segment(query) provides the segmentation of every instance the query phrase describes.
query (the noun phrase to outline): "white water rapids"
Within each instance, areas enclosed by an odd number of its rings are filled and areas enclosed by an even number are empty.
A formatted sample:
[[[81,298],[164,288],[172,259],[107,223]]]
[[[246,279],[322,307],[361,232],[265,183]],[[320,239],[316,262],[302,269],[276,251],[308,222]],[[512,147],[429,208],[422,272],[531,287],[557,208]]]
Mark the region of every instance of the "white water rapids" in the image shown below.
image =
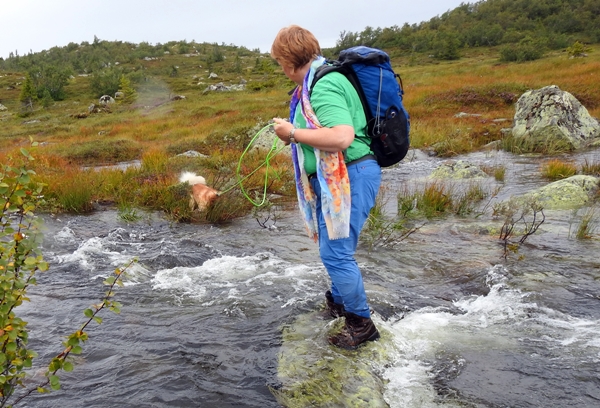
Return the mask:
[[[120,220],[116,211],[106,209],[87,216],[48,216],[44,255],[51,268],[30,291],[31,302],[19,309],[31,330],[31,346],[40,354],[38,366],[60,351],[60,342],[84,320],[82,311],[103,294],[102,278],[135,256],[141,261],[128,271],[125,288],[118,288],[116,297],[123,305],[121,315],[104,314],[104,323],[92,327],[82,355],[75,358],[75,371],[61,375],[63,389],[53,394],[27,397],[24,407],[281,407],[269,389],[285,389],[280,377],[283,327],[293,327],[298,316],[308,316],[322,305],[328,281],[314,244],[306,237],[295,211],[280,214],[275,229],[261,229],[254,219],[243,219],[221,226],[171,224],[158,214],[148,214],[144,220],[129,224]],[[449,218],[432,221],[392,249],[359,250],[358,258],[377,325],[389,336],[382,340],[389,352],[383,360],[369,362],[371,372],[383,386],[379,397],[390,407],[593,407],[600,406],[600,266],[598,240],[575,240],[570,234],[573,212],[549,213],[546,223],[515,254],[504,260],[498,238],[481,232],[482,218]],[[505,194],[514,194],[544,183],[535,175],[540,163],[534,159],[474,154],[471,161],[503,161],[507,167]],[[435,159],[407,163],[384,173],[384,182],[393,189],[405,181],[423,176],[436,164]],[[315,321],[310,340],[316,356],[315,364],[331,355],[325,340],[326,322]],[[341,400],[337,406],[351,405]]]

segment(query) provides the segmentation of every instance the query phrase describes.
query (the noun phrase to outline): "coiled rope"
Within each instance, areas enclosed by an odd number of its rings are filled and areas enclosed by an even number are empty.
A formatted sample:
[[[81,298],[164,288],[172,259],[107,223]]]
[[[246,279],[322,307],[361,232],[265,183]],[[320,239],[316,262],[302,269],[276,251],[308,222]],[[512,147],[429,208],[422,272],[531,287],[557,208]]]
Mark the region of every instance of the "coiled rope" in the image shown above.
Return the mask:
[[[247,146],[238,160],[238,164],[236,170],[236,183],[219,194],[219,196],[229,191],[238,186],[239,186],[241,191],[245,198],[249,200],[254,206],[259,207],[266,203],[269,170],[271,167],[270,160],[283,150],[286,146],[277,149],[277,143],[279,139],[275,136],[271,147],[267,153],[264,161],[256,168],[243,178],[241,174],[241,169],[244,157],[251,148],[257,139],[266,131],[271,127],[275,125],[275,123],[270,123],[258,131],[248,144]],[[266,167],[262,199],[260,202],[252,199],[244,188],[242,183],[265,165]]]

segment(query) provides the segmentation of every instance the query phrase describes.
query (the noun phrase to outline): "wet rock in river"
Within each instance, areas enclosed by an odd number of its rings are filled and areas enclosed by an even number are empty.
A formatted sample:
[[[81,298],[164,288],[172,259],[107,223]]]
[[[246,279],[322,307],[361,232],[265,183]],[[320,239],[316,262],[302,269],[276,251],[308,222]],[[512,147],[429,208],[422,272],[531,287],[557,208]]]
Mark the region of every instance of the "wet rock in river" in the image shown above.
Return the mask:
[[[599,188],[600,178],[587,175],[577,175],[551,183],[535,190],[525,195],[525,197],[535,198],[541,205],[545,209],[554,210],[578,208],[588,203]]]
[[[487,178],[488,176],[483,170],[476,165],[462,160],[454,161],[456,160],[449,160],[442,163],[438,168],[434,170],[430,176],[431,178],[442,179],[458,179],[456,180],[464,179]]]
[[[368,342],[355,351],[342,350],[326,343],[327,336],[342,327],[343,319],[328,323],[318,320],[315,314],[305,314],[298,317],[294,323],[283,330],[283,340],[278,365],[278,379],[281,385],[270,390],[282,406],[295,407],[326,406],[389,407],[384,398],[385,381],[375,367],[393,359],[392,355],[397,352],[390,333],[378,326],[381,336],[378,341]]]

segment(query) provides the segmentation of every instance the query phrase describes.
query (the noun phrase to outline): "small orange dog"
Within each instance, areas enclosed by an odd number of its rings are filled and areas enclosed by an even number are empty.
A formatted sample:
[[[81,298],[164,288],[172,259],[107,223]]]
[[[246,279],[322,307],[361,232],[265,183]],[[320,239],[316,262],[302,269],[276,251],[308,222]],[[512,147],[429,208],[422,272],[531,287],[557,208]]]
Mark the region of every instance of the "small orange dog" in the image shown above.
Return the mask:
[[[178,180],[182,183],[186,182],[192,186],[192,192],[190,196],[190,207],[193,211],[197,207],[199,211],[203,211],[218,198],[220,193],[216,190],[206,185],[204,177],[196,175],[195,173],[189,172],[183,172]]]

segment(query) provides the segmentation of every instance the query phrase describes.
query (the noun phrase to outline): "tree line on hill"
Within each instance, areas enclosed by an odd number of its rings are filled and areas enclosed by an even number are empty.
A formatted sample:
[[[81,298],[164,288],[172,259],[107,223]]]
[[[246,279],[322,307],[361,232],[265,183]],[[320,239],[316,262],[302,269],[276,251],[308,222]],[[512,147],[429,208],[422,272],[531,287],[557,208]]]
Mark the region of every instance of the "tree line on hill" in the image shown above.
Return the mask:
[[[584,44],[600,43],[600,0],[487,0],[470,4],[464,3],[452,10],[419,24],[378,28],[366,27],[362,32],[342,32],[335,48],[334,53],[354,45],[366,45],[384,49],[396,48],[408,53],[427,53],[439,59],[445,60],[458,59],[462,48],[500,46],[500,58],[504,61],[522,61],[538,59],[548,50],[563,49],[577,42]]]

